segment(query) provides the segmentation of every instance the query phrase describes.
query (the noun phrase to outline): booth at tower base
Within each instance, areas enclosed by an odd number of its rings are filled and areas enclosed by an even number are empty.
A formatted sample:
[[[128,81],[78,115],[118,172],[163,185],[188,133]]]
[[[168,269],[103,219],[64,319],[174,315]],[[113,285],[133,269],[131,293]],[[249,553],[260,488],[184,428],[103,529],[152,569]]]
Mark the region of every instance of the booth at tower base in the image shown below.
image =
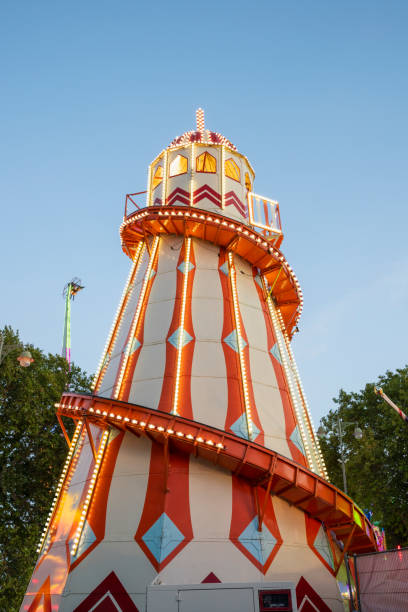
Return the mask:
[[[292,610],[301,612],[347,610],[354,579],[352,563],[348,579],[344,561],[346,554],[376,550],[372,525],[348,496],[330,484],[291,348],[291,340],[303,303],[299,282],[280,249],[283,238],[278,203],[253,191],[254,172],[249,162],[224,136],[205,129],[201,111],[196,130],[175,139],[149,166],[147,190],[140,205],[140,194],[128,196],[120,234],[124,253],[130,258],[131,268],[95,379],[93,395],[64,393],[56,409],[60,420],[73,419],[76,425],[50,513],[39,544],[39,557],[21,611],[99,612],[175,612]]]

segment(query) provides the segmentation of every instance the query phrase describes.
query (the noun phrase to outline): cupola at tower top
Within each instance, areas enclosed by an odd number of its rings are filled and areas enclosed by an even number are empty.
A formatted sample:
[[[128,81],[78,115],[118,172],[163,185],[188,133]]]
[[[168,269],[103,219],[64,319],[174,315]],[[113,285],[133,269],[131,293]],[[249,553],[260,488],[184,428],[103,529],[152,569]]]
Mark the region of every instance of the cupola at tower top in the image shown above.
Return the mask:
[[[181,135],[176,137],[167,148],[170,149],[176,147],[193,143],[197,143],[213,145],[223,145],[235,151],[237,150],[235,146],[229,140],[219,133],[205,129],[205,117],[203,108],[198,108],[196,112],[196,130],[186,132]]]

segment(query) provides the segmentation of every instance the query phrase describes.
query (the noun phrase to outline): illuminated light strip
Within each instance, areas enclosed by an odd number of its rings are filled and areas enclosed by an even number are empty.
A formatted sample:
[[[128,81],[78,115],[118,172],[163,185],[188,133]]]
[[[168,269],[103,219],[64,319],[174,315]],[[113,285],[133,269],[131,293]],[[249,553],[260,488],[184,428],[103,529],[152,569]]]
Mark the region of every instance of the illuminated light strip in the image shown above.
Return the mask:
[[[236,330],[241,376],[242,386],[244,398],[245,409],[248,431],[251,440],[253,437],[252,418],[248,387],[247,376],[244,354],[243,352],[244,348],[242,345],[241,328],[240,317],[238,305],[238,298],[236,284],[236,276],[235,267],[233,261],[233,256],[231,252],[228,252],[228,258],[232,293],[233,303],[233,307]]]
[[[133,418],[125,417],[119,414],[113,412],[109,413],[105,411],[101,412],[102,410],[91,407],[86,410],[94,415],[97,414],[101,419],[102,416],[119,421],[123,421],[129,423],[133,426],[137,426],[142,429],[147,428],[151,430],[155,430],[177,437],[184,437],[190,441],[194,441],[221,449],[226,449],[225,445],[220,442],[216,443],[210,439],[205,439],[200,436],[194,436],[190,433],[186,434],[180,430],[176,431],[170,428],[166,428],[160,425],[157,426],[152,423],[147,423],[144,421],[139,421]],[[75,410],[74,406],[68,406],[64,409]],[[111,426],[116,425],[110,421]]]
[[[152,164],[150,164],[148,170],[147,190],[146,199],[146,205],[148,208],[151,204],[151,191],[152,193],[151,184],[152,168]]]
[[[176,369],[176,376],[172,414],[178,414],[178,406],[180,386],[180,380],[184,333],[185,313],[188,284],[190,256],[191,242],[191,238],[186,238],[185,240],[184,275],[182,293],[182,299],[180,316],[179,327],[179,332]]]
[[[119,330],[124,311],[124,303],[129,293],[130,286],[130,282],[134,273],[136,273],[141,261],[141,253],[145,243],[140,242],[137,249],[129,275],[126,282],[110,331],[95,375],[91,387],[93,391],[96,391],[102,381],[101,374],[108,350],[115,341]],[[119,314],[120,316],[121,314],[120,321],[118,321]],[[113,336],[116,329],[115,337]]]
[[[148,283],[150,279],[150,275],[154,262],[157,249],[159,243],[160,237],[156,236],[153,241],[150,258],[144,278],[143,283],[139,297],[137,308],[133,319],[125,354],[122,363],[118,380],[115,387],[113,398],[117,399],[120,391],[125,371],[128,361],[131,349],[132,340],[134,336],[139,319],[145,296]]]
[[[193,207],[194,203],[194,154],[195,150],[194,143],[192,143],[191,146],[191,165],[190,172],[191,170],[190,191],[190,206]]]
[[[287,337],[286,331],[283,331],[283,336],[287,347],[287,351],[291,360],[297,383],[298,383],[300,395],[303,403],[304,412],[306,413],[306,419],[308,426],[310,438],[315,447],[315,451],[320,469],[325,478],[328,479],[328,475],[320,445],[313,423],[309,409],[308,404],[294,356],[292,350],[290,343]],[[282,329],[284,330],[284,324],[282,316],[278,308],[278,318],[280,321]]]
[[[82,430],[83,422],[79,420],[72,438],[71,444],[69,450],[57,487],[54,497],[51,509],[48,515],[46,524],[43,530],[40,542],[37,548],[37,553],[41,552],[46,536],[51,524],[52,520],[59,498],[61,492],[66,482],[66,478],[73,454],[75,450],[78,438]]]
[[[224,144],[221,148],[221,200],[222,210],[226,209],[225,208],[225,147]]]
[[[166,200],[167,180],[167,170],[168,172],[167,164],[168,154],[167,149],[164,153],[164,159],[163,163],[164,169],[163,175],[162,192],[162,206],[166,206]]]
[[[311,443],[317,459],[317,463],[322,473],[327,477],[327,473],[320,447],[317,447],[317,439],[311,418],[300,377],[286,332],[282,316],[278,308],[277,313],[287,350],[291,363],[291,368],[294,373],[294,377],[298,386],[298,392],[301,399],[303,412],[306,418],[305,418]]]
[[[304,427],[299,404],[297,398],[295,389],[292,383],[292,376],[290,370],[290,364],[287,362],[285,346],[282,342],[283,334],[282,335],[278,319],[271,297],[268,291],[268,286],[266,278],[262,277],[263,286],[269,311],[278,345],[285,373],[285,376],[288,384],[291,397],[295,410],[296,418],[309,466],[315,465],[310,451],[306,433]]]
[[[71,549],[71,553],[73,556],[76,554],[89,507],[92,499],[92,495],[94,491],[97,478],[101,465],[106,445],[109,435],[109,430],[105,430],[102,437],[96,457],[94,469],[92,474],[82,510],[77,528],[74,536],[73,545]]]

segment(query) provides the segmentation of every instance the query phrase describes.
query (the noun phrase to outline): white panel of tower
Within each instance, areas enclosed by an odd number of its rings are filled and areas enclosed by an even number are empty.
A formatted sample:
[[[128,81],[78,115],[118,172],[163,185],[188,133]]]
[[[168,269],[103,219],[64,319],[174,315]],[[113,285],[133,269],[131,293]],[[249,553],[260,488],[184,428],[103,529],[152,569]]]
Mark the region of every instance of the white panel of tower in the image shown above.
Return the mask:
[[[252,382],[257,412],[265,435],[265,446],[285,455],[291,457],[287,441],[285,418],[282,401],[271,359],[268,353],[267,334],[264,315],[261,309],[258,293],[253,279],[251,266],[241,258],[236,255],[235,262],[237,273],[237,285],[241,314],[248,339]]]
[[[157,273],[153,283],[146,310],[144,329],[144,342],[134,372],[128,401],[156,409],[160,399],[166,360],[166,337],[169,330],[173,312],[177,283],[177,263],[179,252],[183,242],[183,238],[172,236],[161,238],[159,248]]]
[[[227,411],[228,397],[228,391],[224,353],[221,343],[223,324],[223,296],[219,277],[218,264],[218,247],[209,243],[194,239],[193,244],[196,266],[192,297],[192,317],[196,341],[192,365],[191,380],[191,390],[193,417],[197,421],[210,424],[224,430]]]
[[[126,343],[137,305],[144,277],[149,260],[148,251],[145,249],[141,257],[141,261],[139,266],[132,286],[130,290],[130,295],[120,323],[113,349],[110,359],[97,392],[99,396],[109,397],[112,392],[118,372],[122,355],[126,347]]]

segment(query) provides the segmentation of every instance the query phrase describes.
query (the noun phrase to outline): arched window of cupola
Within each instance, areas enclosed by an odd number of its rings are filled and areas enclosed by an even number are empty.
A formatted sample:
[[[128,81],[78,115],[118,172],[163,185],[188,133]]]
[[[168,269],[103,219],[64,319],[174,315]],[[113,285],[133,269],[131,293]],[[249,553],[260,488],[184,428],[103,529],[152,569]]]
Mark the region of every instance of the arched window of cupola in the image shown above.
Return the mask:
[[[245,184],[247,191],[251,192],[252,190],[252,184],[248,173],[246,171],[245,176]]]
[[[199,172],[212,173],[216,173],[216,158],[206,151],[200,155],[196,159],[196,171]]]
[[[152,185],[152,189],[154,189],[162,182],[163,178],[163,167],[159,165],[159,166],[156,167],[153,177]]]
[[[172,177],[180,175],[186,173],[188,169],[188,162],[187,158],[179,154],[171,161],[169,168],[169,176]]]
[[[230,158],[225,161],[225,176],[230,178],[236,181],[240,182],[240,170],[238,166],[235,161],[231,158]]]

